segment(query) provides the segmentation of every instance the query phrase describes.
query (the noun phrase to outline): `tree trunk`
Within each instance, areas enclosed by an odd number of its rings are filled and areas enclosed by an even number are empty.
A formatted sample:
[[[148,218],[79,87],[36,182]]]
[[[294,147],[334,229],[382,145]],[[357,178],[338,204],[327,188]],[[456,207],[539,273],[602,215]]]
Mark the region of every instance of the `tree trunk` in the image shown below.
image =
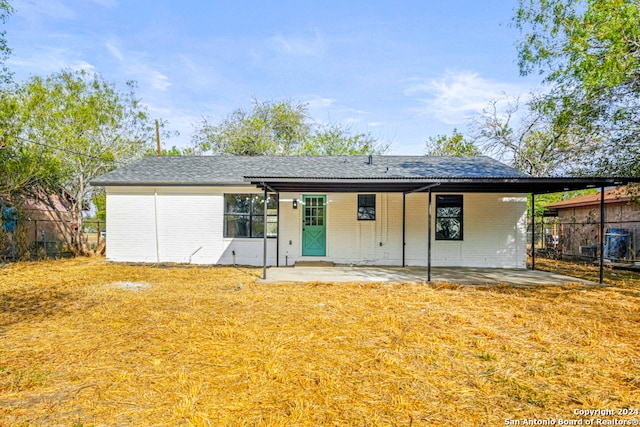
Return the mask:
[[[94,252],[95,255],[105,255],[106,253],[106,238],[102,238],[97,245]]]

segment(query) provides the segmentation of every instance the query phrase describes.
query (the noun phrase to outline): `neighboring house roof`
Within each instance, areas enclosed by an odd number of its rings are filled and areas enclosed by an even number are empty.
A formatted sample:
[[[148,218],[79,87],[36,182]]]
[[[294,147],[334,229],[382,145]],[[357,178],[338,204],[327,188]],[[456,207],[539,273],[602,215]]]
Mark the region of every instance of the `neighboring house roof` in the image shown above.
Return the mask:
[[[45,203],[41,201],[33,199],[28,199],[24,201],[21,207],[25,210],[50,211],[52,210],[52,207]],[[54,206],[55,210],[62,212],[67,212],[67,208],[61,201],[59,196],[54,194],[50,196]]]
[[[20,205],[21,210],[42,211],[50,211],[54,210],[65,213],[68,212],[67,204],[62,201],[59,194],[50,194],[49,197],[51,199],[53,207],[42,201],[43,200],[45,193],[41,192],[37,195],[42,199],[32,198],[23,199]],[[65,190],[63,190],[63,195],[67,202],[74,200],[74,196]],[[0,196],[0,204],[4,199]],[[84,209],[88,211],[88,208]]]
[[[545,206],[546,209],[551,210],[565,209],[569,208],[590,206],[599,205],[601,200],[601,193],[597,192],[553,203]],[[615,188],[605,190],[604,195],[605,204],[616,203],[627,203],[637,197],[629,193],[627,185]]]
[[[584,188],[588,185],[612,185],[613,178],[588,179],[582,178],[535,178],[488,157],[480,156],[469,157],[425,156],[190,156],[152,156],[123,167],[91,181],[93,186],[148,186],[254,184],[282,191],[415,191],[430,185],[438,185],[438,191],[506,191],[521,192],[561,190],[566,187],[575,188]]]

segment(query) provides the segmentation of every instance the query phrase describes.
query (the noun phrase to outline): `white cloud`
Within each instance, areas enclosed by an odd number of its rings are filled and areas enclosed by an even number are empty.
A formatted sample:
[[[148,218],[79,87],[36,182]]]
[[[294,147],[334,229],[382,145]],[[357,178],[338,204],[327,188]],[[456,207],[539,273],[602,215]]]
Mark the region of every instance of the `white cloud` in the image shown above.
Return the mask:
[[[171,84],[169,77],[156,69],[148,60],[148,56],[146,53],[127,50],[122,48],[120,40],[116,37],[112,37],[103,44],[111,55],[120,61],[121,69],[127,80],[130,79],[136,80],[142,86],[146,86],[157,91],[167,91]]]
[[[182,87],[198,93],[208,92],[211,88],[218,87],[228,88],[234,85],[232,81],[224,76],[214,67],[210,66],[202,56],[196,56],[182,53],[178,55],[179,61],[173,64],[174,74],[183,76],[178,84]]]
[[[322,123],[327,120],[330,121],[331,112],[335,111],[335,107],[336,99],[332,98],[324,97],[320,96],[316,96],[304,101],[308,104],[308,112],[310,116],[314,121],[318,123]]]
[[[404,92],[406,96],[414,97],[423,105],[416,111],[434,117],[445,124],[461,124],[470,116],[481,112],[491,100],[508,95],[520,94],[524,90],[513,84],[493,81],[483,78],[479,74],[471,72],[447,72],[443,76],[426,81],[414,79]]]
[[[79,60],[81,61],[76,61],[72,63],[67,67],[73,70],[78,71],[82,70],[90,72],[96,72],[96,67],[89,63],[85,61]]]
[[[58,0],[20,0],[13,2],[10,2],[20,16],[26,17],[28,19],[33,19],[42,15],[50,18],[61,19],[74,19],[76,16],[75,12],[69,7],[64,5],[62,1]]]
[[[105,46],[110,53],[116,58],[121,61],[125,60],[124,59],[124,56],[120,50],[113,43],[109,42],[105,43]]]
[[[146,98],[153,95],[153,92],[166,92],[172,84],[168,76],[157,70],[150,64],[146,63],[142,58],[135,54],[127,54],[127,65],[121,71],[123,78],[127,80],[133,80],[138,83],[142,96]]]
[[[68,49],[56,49],[43,46],[39,49],[31,51],[29,56],[8,58],[7,64],[14,69],[24,70],[24,75],[40,75],[53,73],[64,69],[81,70],[92,72],[100,71],[95,65],[82,58],[78,58],[76,52]],[[112,76],[108,79],[121,81],[134,80],[138,82],[142,91],[146,88],[156,91],[166,92],[172,84],[169,77],[153,67],[153,65],[145,61],[145,55],[128,52],[123,53],[111,43],[106,43],[105,46],[110,53],[121,61],[121,66],[116,69],[116,77]],[[127,61],[123,61],[126,56]],[[117,77],[118,73],[122,77]]]
[[[351,113],[361,115],[370,115],[370,113],[364,110],[357,109],[353,108],[348,108],[347,111],[349,111]]]
[[[286,36],[279,34],[269,38],[267,42],[273,49],[282,54],[293,56],[321,56],[326,50],[325,42],[323,37],[319,33],[315,32],[312,36]]]
[[[154,70],[148,70],[145,77],[148,82],[152,88],[162,91],[166,91],[171,85],[171,83],[166,75]]]
[[[157,100],[162,104],[147,103],[143,102],[151,116],[161,118],[166,121],[166,126],[161,131],[161,143],[163,148],[169,148],[174,145],[179,148],[185,148],[190,146],[190,139],[193,133],[195,125],[199,122],[203,116],[173,105],[172,100]]]
[[[309,115],[317,124],[326,124],[339,123],[347,126],[351,126],[359,123],[363,123],[365,116],[370,116],[369,112],[347,106],[340,103],[337,99],[319,96],[306,100],[309,108]]]
[[[93,2],[106,8],[112,8],[118,5],[118,1],[116,0],[92,0]]]
[[[309,109],[315,109],[328,108],[332,106],[335,102],[336,101],[334,98],[330,98],[318,97],[307,101],[308,105],[309,105]]]
[[[6,62],[10,67],[24,70],[28,70],[28,75],[41,74],[48,74],[59,71],[63,69],[80,70],[85,70],[91,72],[96,72],[96,66],[84,60],[73,58],[73,54],[67,50],[63,49],[43,49],[41,50],[34,50],[29,57],[12,57]]]

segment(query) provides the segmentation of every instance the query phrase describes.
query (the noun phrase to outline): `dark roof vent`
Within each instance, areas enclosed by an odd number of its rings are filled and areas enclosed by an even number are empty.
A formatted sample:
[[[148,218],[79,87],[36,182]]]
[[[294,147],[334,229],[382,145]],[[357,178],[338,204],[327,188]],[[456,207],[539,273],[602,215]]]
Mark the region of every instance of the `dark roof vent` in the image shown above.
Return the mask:
[[[373,163],[373,156],[371,155],[368,156],[368,161],[367,163],[368,165],[372,165]]]

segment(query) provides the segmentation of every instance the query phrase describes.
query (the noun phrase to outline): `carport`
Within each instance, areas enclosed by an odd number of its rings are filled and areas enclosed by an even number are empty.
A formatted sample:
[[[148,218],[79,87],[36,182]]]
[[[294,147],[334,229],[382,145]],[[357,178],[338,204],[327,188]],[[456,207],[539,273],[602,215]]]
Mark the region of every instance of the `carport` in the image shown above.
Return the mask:
[[[453,269],[432,268],[432,193],[449,192],[513,193],[532,194],[531,218],[536,219],[533,211],[536,194],[541,194],[595,188],[599,188],[603,196],[605,187],[616,186],[632,182],[640,182],[640,177],[540,177],[518,176],[510,177],[464,176],[448,177],[430,176],[392,177],[379,175],[370,177],[336,176],[323,176],[316,171],[308,176],[288,176],[282,175],[264,176],[245,176],[246,180],[263,189],[265,202],[269,191],[278,194],[282,192],[394,192],[403,194],[403,243],[402,268],[407,276],[417,280],[408,281],[452,281],[447,278],[455,278],[459,284],[467,274],[476,283],[496,283],[511,277],[515,278],[520,277],[523,283],[532,283],[533,278],[527,276],[523,270],[499,270],[493,273],[461,269],[455,274]],[[428,234],[427,268],[413,270],[405,266],[405,235],[404,231],[406,218],[404,204],[407,195],[420,192],[428,192],[429,198],[427,222]],[[371,267],[352,268],[349,270],[335,270],[334,266],[334,273],[342,272],[347,280],[353,277],[385,278],[395,276],[402,278],[401,270],[386,268],[377,270],[380,274],[367,273],[375,270]],[[604,280],[604,208],[604,200],[602,196],[600,206],[600,239],[599,243],[600,283]],[[263,269],[263,280],[267,280],[267,238],[265,234],[264,238]],[[315,274],[319,277],[324,274],[320,270],[310,270],[307,276],[311,281],[323,279],[310,277]],[[277,269],[270,270],[276,279],[282,274],[285,278],[286,272]],[[535,251],[531,250],[531,269],[535,270]],[[565,283],[576,279],[556,277],[557,281]],[[532,232],[531,247],[535,247],[535,233]],[[541,283],[542,273],[538,272],[536,277],[537,283]],[[265,230],[267,221],[266,209],[264,209],[264,224]],[[335,274],[333,281],[340,281],[340,274]],[[304,270],[294,269],[299,274]],[[552,275],[545,278],[551,281]],[[535,230],[534,223],[531,230]],[[325,266],[324,270],[331,270]]]

